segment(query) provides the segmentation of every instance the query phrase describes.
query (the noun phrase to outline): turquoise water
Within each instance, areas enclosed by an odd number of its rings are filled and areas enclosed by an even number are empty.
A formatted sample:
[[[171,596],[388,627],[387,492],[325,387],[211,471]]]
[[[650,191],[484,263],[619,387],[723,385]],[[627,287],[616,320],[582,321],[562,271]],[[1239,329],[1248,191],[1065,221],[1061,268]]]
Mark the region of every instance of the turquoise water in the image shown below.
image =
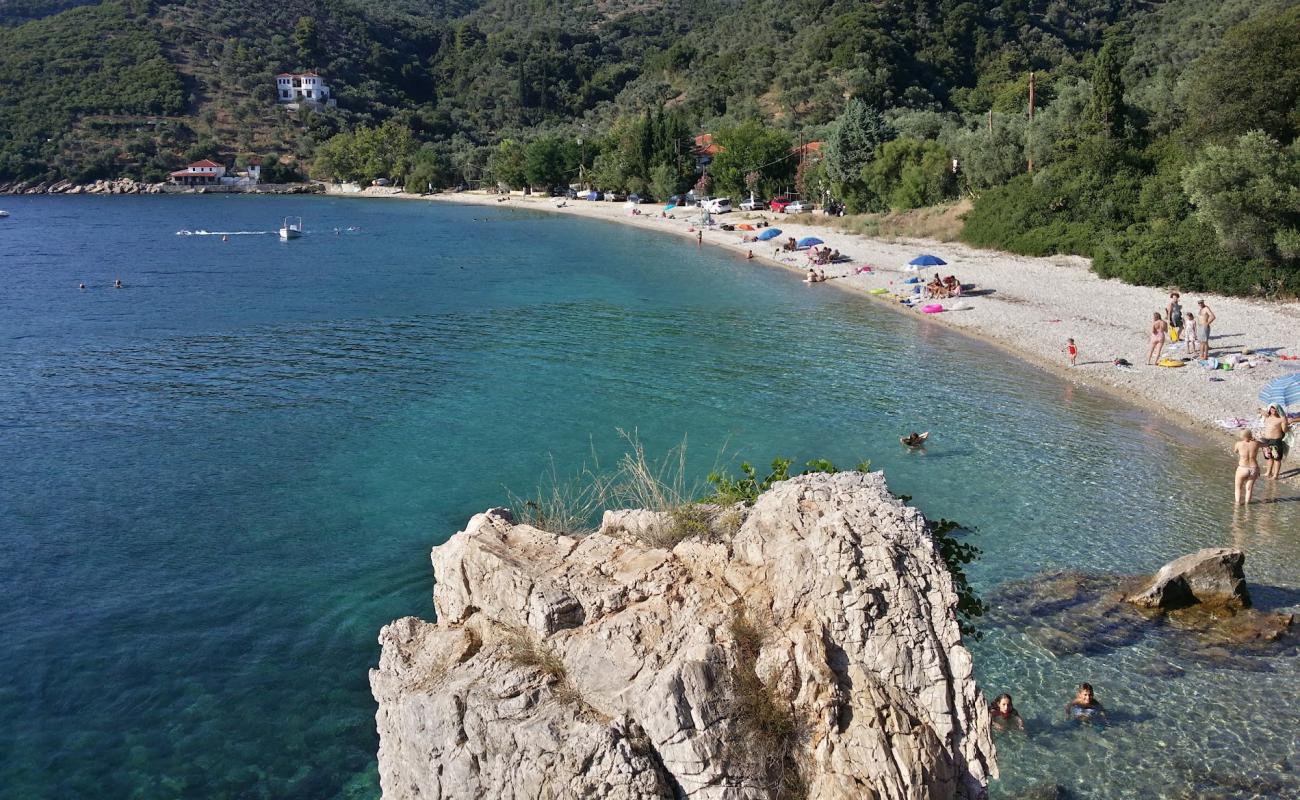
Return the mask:
[[[432,616],[428,552],[474,513],[534,487],[553,457],[563,472],[598,454],[608,464],[624,449],[617,429],[635,429],[652,453],[688,439],[695,471],[706,472],[722,452],[763,462],[778,454],[852,464],[866,457],[927,513],[973,523],[986,556],[971,571],[982,590],[1059,566],[1139,572],[1196,547],[1233,544],[1248,549],[1247,574],[1264,604],[1294,606],[1300,596],[1300,502],[1271,502],[1234,516],[1226,448],[1187,435],[1167,421],[1067,384],[979,342],[711,248],[606,224],[512,210],[313,198],[3,198],[13,217],[0,222],[0,631],[0,798],[187,797],[359,798],[376,796],[374,710],[365,672],[377,660],[377,630],[398,615]],[[1032,734],[1002,739],[1000,797],[1047,780],[1087,798],[1180,797],[1189,786],[1227,797],[1300,796],[1300,708],[1293,702],[1300,669],[1292,649],[1251,672],[1186,663],[1179,678],[1145,668],[1171,659],[1165,632],[1105,654],[1057,658],[1011,626],[993,628],[974,648],[984,688],[1014,693]],[[1105,732],[1068,730],[1055,719],[1077,681],[1090,679],[1118,722]],[[310,235],[289,244],[268,235],[286,214],[305,216]],[[897,435],[929,428],[933,443],[924,454],[902,452]],[[1294,501],[1294,488],[1264,488],[1265,500]],[[228,237],[176,234],[180,231],[252,232]]]

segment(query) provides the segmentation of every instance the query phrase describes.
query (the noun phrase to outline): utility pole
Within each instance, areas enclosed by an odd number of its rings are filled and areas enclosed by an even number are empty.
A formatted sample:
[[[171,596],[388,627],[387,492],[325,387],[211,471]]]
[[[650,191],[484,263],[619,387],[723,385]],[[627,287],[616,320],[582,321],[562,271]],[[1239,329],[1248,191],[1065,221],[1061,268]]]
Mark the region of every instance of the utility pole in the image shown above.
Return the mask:
[[[1032,70],[1029,76],[1029,110],[1028,114],[1029,122],[1029,127],[1026,132],[1026,142],[1028,153],[1028,172],[1033,173],[1033,162],[1032,149],[1030,145],[1032,125],[1034,117],[1035,95],[1034,97],[1035,85],[1035,76]]]
[[[991,135],[993,131],[992,111],[991,107],[987,114],[987,122],[988,131]]]

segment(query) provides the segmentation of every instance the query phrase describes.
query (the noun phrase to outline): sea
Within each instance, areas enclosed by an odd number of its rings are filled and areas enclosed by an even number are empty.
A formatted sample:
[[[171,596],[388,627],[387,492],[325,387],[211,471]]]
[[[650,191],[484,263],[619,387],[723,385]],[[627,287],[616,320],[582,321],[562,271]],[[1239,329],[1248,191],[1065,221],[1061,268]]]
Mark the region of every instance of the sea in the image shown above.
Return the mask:
[[[367,688],[381,626],[406,614],[432,619],[430,552],[476,513],[589,470],[612,467],[634,436],[653,458],[686,443],[689,480],[747,460],[763,468],[775,457],[871,465],[929,516],[958,520],[982,554],[968,574],[985,597],[1049,570],[1142,573],[1200,547],[1239,546],[1258,606],[1294,610],[1300,605],[1300,502],[1294,485],[1261,485],[1261,504],[1234,512],[1229,442],[1190,433],[1165,414],[1083,388],[943,326],[696,242],[605,222],[498,207],[325,197],[0,197],[0,347],[0,798],[377,798],[375,704]],[[1011,692],[1029,730],[997,737],[1002,777],[990,787],[995,799],[1062,790],[1069,798],[1300,798],[1300,662],[1293,644],[1263,657],[1183,660],[1168,626],[1117,647],[1060,656],[1033,631],[1035,620],[990,618],[973,649],[979,682],[989,695]],[[1061,713],[1079,681],[1090,681],[1111,715],[1108,728],[1073,728]],[[285,216],[304,217],[304,238],[282,243],[275,233]],[[900,434],[930,430],[925,450],[903,449]]]

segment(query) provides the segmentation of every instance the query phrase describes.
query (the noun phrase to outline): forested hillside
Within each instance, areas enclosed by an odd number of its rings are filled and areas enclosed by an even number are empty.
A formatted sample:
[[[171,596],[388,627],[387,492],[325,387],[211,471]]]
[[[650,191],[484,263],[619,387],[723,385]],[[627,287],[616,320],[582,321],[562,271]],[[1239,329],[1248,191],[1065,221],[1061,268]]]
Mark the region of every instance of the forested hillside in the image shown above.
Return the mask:
[[[270,155],[324,177],[367,181],[382,176],[419,188],[464,179],[544,186],[584,176],[603,186],[663,196],[694,185],[719,193],[794,191],[816,202],[842,201],[850,212],[918,207],[969,197],[975,201],[963,236],[973,243],[1031,253],[1072,252],[1094,256],[1098,271],[1132,280],[1250,293],[1296,293],[1300,244],[1300,110],[1300,8],[1294,0],[1171,0],[1159,4],[1134,0],[896,0],[868,3],[845,0],[676,0],[653,4],[634,0],[292,0],[268,5],[239,0],[115,0],[63,11],[73,0],[0,0],[0,179],[125,175],[154,180],[188,158]],[[332,84],[339,108],[290,112],[276,105],[272,76],[282,71],[317,70]],[[705,176],[695,174],[693,136],[706,131],[721,149]],[[793,145],[816,140],[823,158],[798,158]],[[1033,120],[1028,114],[1031,72],[1035,95]]]

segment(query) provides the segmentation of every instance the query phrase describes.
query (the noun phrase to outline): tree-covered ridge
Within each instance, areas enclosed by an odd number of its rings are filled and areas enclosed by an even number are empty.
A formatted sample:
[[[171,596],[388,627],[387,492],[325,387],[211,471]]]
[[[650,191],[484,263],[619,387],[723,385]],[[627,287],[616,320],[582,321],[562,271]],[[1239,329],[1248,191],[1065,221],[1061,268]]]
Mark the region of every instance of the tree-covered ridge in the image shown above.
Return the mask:
[[[0,112],[0,178],[31,173],[33,165],[47,165],[47,171],[74,177],[112,170],[112,164],[99,162],[102,154],[82,148],[75,134],[75,124],[90,115],[128,115],[135,118],[174,115],[183,111],[185,100],[180,76],[165,55],[143,2],[81,7],[9,29],[0,29],[0,84],[3,94]]]

